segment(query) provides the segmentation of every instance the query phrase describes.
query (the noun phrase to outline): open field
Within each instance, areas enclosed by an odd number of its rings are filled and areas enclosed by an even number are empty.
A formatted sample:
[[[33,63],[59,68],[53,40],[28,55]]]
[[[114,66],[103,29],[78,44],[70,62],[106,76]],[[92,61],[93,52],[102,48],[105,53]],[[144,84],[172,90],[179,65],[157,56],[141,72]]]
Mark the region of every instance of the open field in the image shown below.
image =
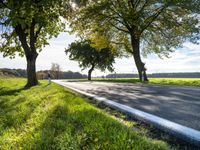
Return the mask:
[[[200,79],[198,78],[149,78],[149,80],[148,84],[157,84],[172,85],[189,86],[200,86]],[[138,78],[103,78],[105,79],[98,78],[94,78],[93,81],[98,81],[115,82],[132,83],[140,83]]]
[[[46,81],[40,81],[41,84],[26,90],[22,89],[25,83],[25,79],[16,79],[0,78],[0,149],[136,149],[140,150],[145,149],[151,150],[162,149],[170,149],[165,142],[151,139],[145,136],[140,134],[132,129],[131,126],[126,126],[120,123],[104,111],[99,109],[85,101],[84,99],[66,89],[53,83],[49,86]]]

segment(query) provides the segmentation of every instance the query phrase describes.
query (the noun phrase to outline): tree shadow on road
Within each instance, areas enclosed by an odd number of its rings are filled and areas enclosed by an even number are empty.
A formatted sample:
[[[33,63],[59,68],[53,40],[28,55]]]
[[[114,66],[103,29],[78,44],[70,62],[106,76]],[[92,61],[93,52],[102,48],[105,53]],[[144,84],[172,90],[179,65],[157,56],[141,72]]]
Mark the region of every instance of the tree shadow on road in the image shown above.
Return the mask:
[[[163,88],[161,86],[157,85],[148,86],[144,85],[133,86],[131,85],[125,85],[125,87],[119,87],[122,85],[115,84],[118,86],[108,87],[100,87],[97,89],[90,89],[86,91],[86,92],[103,97],[104,97],[110,100],[141,110],[172,121],[188,126],[193,128],[200,129],[200,124],[198,123],[193,124],[192,122],[200,120],[200,116],[198,114],[200,106],[199,96],[200,96],[198,92],[194,94],[192,94],[186,89],[181,89],[176,92],[176,88],[178,87],[173,87],[167,86]]]

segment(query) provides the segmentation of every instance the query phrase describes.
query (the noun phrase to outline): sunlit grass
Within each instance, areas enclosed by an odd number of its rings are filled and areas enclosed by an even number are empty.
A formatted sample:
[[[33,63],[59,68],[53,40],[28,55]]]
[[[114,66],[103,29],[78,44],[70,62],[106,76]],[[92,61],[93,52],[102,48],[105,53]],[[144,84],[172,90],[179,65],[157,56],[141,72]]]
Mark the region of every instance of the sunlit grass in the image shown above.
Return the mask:
[[[30,88],[30,89],[24,91],[23,87],[25,84],[25,79],[12,79],[0,78],[0,150],[15,149],[42,149],[40,150],[49,149],[65,149],[69,150],[80,149],[126,149],[145,150],[170,149],[164,142],[148,138],[139,134],[130,127],[124,125],[115,120],[104,111],[99,109],[85,101],[84,99],[62,87],[53,83],[49,86],[46,81],[40,81],[41,85]]]
[[[150,83],[155,84],[161,84],[174,85],[178,85],[193,86],[200,86],[200,79],[198,78],[150,78]]]
[[[174,85],[191,86],[200,86],[200,79],[198,78],[149,78],[149,80],[148,84],[157,84]],[[140,83],[138,78],[107,78],[105,79],[97,78],[92,79],[95,81],[99,81],[114,82],[133,83]]]

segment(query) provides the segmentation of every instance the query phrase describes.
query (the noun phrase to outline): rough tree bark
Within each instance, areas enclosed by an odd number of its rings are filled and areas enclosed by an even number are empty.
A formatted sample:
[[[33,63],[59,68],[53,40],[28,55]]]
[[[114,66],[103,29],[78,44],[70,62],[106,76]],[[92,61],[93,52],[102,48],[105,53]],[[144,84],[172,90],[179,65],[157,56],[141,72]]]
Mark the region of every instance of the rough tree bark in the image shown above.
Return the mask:
[[[93,63],[92,66],[89,70],[88,73],[88,80],[90,81],[91,80],[91,76],[92,72],[94,69],[95,65]]]
[[[146,76],[146,71],[145,64],[142,62],[140,54],[140,39],[136,38],[132,35],[131,36],[131,41],[133,52],[133,54],[132,52],[134,58],[137,69],[138,70],[139,78],[141,82],[144,81],[148,81],[147,74]]]
[[[16,33],[19,38],[20,41],[26,57],[27,63],[27,85],[26,83],[25,88],[28,88],[34,86],[38,84],[38,82],[36,74],[36,67],[35,65],[38,54],[36,50],[35,45],[36,40],[39,33],[34,33],[34,29],[35,23],[33,22],[30,28],[30,42],[28,45],[28,39],[27,41],[28,35],[29,34],[25,33],[25,29],[23,29],[21,25],[17,25],[15,28]]]
[[[32,56],[27,58],[26,56],[27,62],[27,85],[26,83],[25,87],[28,88],[32,86],[34,86],[38,84],[38,82],[36,74],[36,64],[35,66],[36,62],[37,54],[36,54]]]

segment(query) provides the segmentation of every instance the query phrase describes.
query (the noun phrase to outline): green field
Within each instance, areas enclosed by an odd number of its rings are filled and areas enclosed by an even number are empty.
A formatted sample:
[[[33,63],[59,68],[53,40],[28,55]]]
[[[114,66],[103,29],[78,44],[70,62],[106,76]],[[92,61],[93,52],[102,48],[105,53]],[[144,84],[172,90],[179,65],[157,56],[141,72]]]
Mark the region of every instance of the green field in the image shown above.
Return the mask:
[[[149,82],[147,83],[146,81],[146,84],[155,84],[172,85],[189,86],[200,86],[200,79],[198,78],[149,78]],[[132,83],[140,83],[139,80],[140,79],[134,78],[108,78],[104,79],[98,78],[94,78],[93,81],[98,81],[115,82]]]
[[[41,85],[30,88],[30,89],[24,91],[23,87],[25,84],[25,79],[0,78],[0,150],[17,149],[63,149],[71,150],[82,149],[123,149],[146,150],[169,149],[168,145],[162,141],[154,140],[132,129],[131,126],[126,126],[115,119],[103,110],[97,108],[89,103],[78,95],[60,86],[53,83],[49,86],[46,81],[40,81]]]

